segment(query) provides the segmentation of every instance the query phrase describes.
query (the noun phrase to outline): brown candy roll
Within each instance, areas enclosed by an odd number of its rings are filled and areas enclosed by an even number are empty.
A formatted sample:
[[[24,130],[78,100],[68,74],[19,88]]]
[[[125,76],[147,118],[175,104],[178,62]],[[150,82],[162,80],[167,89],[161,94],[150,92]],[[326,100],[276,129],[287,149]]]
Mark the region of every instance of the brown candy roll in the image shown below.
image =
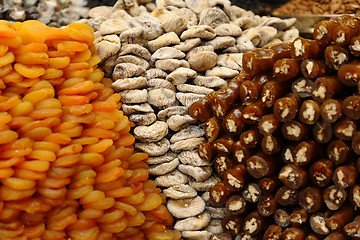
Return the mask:
[[[332,140],[333,134],[332,125],[328,122],[323,120],[323,119],[318,120],[313,126],[313,136],[315,141],[319,143],[327,143]]]
[[[240,215],[246,212],[249,208],[249,206],[247,202],[242,196],[238,195],[232,195],[226,202],[226,206],[227,210],[233,214],[238,215]]]
[[[305,240],[323,240],[324,238],[324,236],[313,232],[311,232],[306,236]]]
[[[274,62],[278,60],[278,59],[289,58],[291,57],[291,43],[276,43],[278,44],[273,44],[268,47],[267,48],[273,51],[274,55],[273,60],[274,58]]]
[[[311,94],[314,82],[311,80],[305,77],[301,77],[299,78],[293,82],[291,88],[292,88],[292,92],[298,95],[299,97],[303,98],[307,98],[312,96]]]
[[[333,179],[334,184],[342,188],[346,188],[351,186],[355,184],[357,177],[358,174],[357,171],[356,167],[352,165],[344,165],[338,167],[334,170]]]
[[[352,140],[354,135],[357,130],[357,121],[352,120],[348,118],[343,118],[343,119],[337,122],[334,126],[334,135],[338,138],[345,141],[350,141]]]
[[[299,111],[299,120],[304,123],[306,124],[313,125],[319,119],[320,115],[320,104],[316,101],[309,99],[310,100],[305,100],[302,104]]]
[[[326,205],[329,210],[336,210],[340,208],[343,205],[347,198],[347,191],[344,189],[340,187],[333,185],[332,185],[328,187],[323,191],[323,198]]]
[[[289,220],[291,225],[294,226],[301,226],[305,224],[308,220],[309,217],[307,212],[302,208],[295,208],[291,214],[290,213]]]
[[[268,176],[270,176],[275,173],[276,168],[277,170],[276,162],[272,157],[268,155],[261,152],[259,152],[247,159],[246,162],[247,170],[250,175],[255,178],[260,178]]]
[[[230,194],[230,193],[226,187],[225,187],[224,183],[220,182],[218,183],[217,183],[211,188],[209,192],[210,194],[210,202],[215,205],[220,205],[225,204]]]
[[[277,189],[279,185],[279,181],[277,177],[276,176],[272,176],[270,177],[266,177],[262,178],[258,181],[258,185],[262,193],[263,192],[264,194],[268,194],[273,192]]]
[[[280,240],[282,235],[282,228],[280,226],[276,225],[270,225],[265,232],[263,238],[263,240]]]
[[[281,186],[277,191],[275,195],[275,197],[278,203],[283,206],[289,206],[294,205],[298,203],[299,195],[299,194],[298,190],[291,189],[290,187],[286,186]]]
[[[245,163],[245,162],[249,157],[253,155],[253,149],[251,148],[247,148],[246,146],[242,145],[240,140],[239,140],[235,142],[233,146],[233,151],[232,153],[235,160],[239,163]]]
[[[235,240],[262,240],[261,236],[260,235],[260,234],[253,236],[250,235],[250,234],[243,231],[240,234],[236,235]]]
[[[341,66],[349,62],[349,54],[348,50],[343,47],[339,46],[331,45],[325,49],[324,56],[326,65],[332,69],[339,70]]]
[[[216,118],[221,119],[222,119],[226,116],[230,109],[232,109],[234,105],[238,102],[239,98],[238,90],[235,89],[229,86],[227,87],[219,90],[215,92],[213,96],[210,100],[210,103],[211,109]]]
[[[350,87],[357,86],[358,83],[360,78],[360,61],[358,60],[354,60],[346,64],[343,64],[339,69],[337,73],[337,75],[342,84],[343,84]]]
[[[273,155],[279,152],[280,151],[283,144],[283,138],[277,135],[264,135],[261,141],[261,148],[264,153],[269,155]]]
[[[263,85],[267,82],[272,79],[272,72],[271,74],[267,73],[268,74],[260,74],[256,76],[251,80],[246,80],[241,84],[239,88],[239,92],[241,100],[245,103],[252,103],[256,102],[259,97],[260,97]]]
[[[360,131],[358,131],[354,133],[352,141],[352,147],[354,151],[357,155],[360,155]]]
[[[335,45],[344,46],[348,44],[353,37],[358,35],[360,25],[358,19],[354,18],[350,18],[342,24],[338,26],[334,29],[332,33],[333,39]]]
[[[270,194],[266,195],[261,196],[257,203],[257,209],[262,216],[267,217],[272,215],[277,209],[277,202],[274,195]]]
[[[205,160],[207,162],[212,162],[216,154],[216,151],[214,147],[212,142],[208,142],[206,141],[201,143],[200,143],[197,148],[197,151],[201,159]]]
[[[321,189],[317,187],[310,186],[302,189],[299,193],[299,205],[305,210],[309,213],[313,213],[317,212],[322,208],[323,204],[322,194]]]
[[[299,37],[294,40],[292,45],[291,46],[291,57],[296,60],[301,61],[305,59],[316,59],[321,57],[323,53],[323,49],[316,41],[309,39],[301,38],[303,37]]]
[[[357,240],[360,239],[360,216],[356,216],[354,220],[351,222],[345,225],[343,229],[346,234],[353,239]]]
[[[281,127],[281,131],[283,136],[286,140],[295,141],[299,141],[305,139],[309,137],[309,130],[308,126],[303,123],[300,122],[295,120],[291,120],[291,121],[283,123],[283,124]]]
[[[282,181],[284,185],[285,185],[292,189],[297,189],[306,185],[308,181],[308,175],[306,171],[301,167],[297,165],[293,164],[288,164],[283,167],[280,171],[278,176],[280,181]]]
[[[300,67],[301,72],[304,77],[312,80],[317,78],[328,74],[331,73],[331,69],[326,65],[324,60],[312,59],[306,59],[302,61]]]
[[[294,227],[289,227],[291,228],[286,228],[283,233],[281,239],[285,240],[289,239],[294,240],[305,240],[306,236],[305,232],[302,229]]]
[[[287,210],[280,208],[276,210],[273,215],[274,220],[277,225],[283,228],[288,227],[290,224],[290,214]]]
[[[189,115],[193,118],[201,121],[204,122],[208,119],[212,117],[212,114],[210,100],[215,94],[215,91],[209,94],[205,97],[195,102],[190,106],[189,111]]]
[[[224,174],[223,179],[224,184],[228,190],[229,189],[231,191],[238,191],[244,187],[246,180],[246,166],[242,164],[238,164],[233,167],[226,170]]]
[[[260,119],[258,127],[259,129],[260,134],[265,135],[270,135],[275,133],[279,127],[280,126],[279,121],[275,118],[274,114],[269,114],[262,116]]]
[[[321,104],[320,109],[320,114],[322,118],[323,119],[328,122],[333,123],[340,119],[342,116],[342,112],[343,112],[342,108],[342,104],[339,100],[335,99],[328,99]]]
[[[330,160],[336,165],[342,164],[346,162],[352,157],[353,153],[351,146],[348,142],[345,142],[341,140],[334,140],[330,142],[327,147],[327,155],[329,159]]]
[[[275,81],[270,81],[265,83],[262,89],[260,99],[263,104],[266,108],[269,108],[273,106],[276,100],[283,96],[285,93],[287,88],[286,84],[284,87],[284,83],[282,83]]]
[[[359,120],[360,118],[360,95],[353,95],[347,97],[343,100],[342,107],[344,114],[348,117],[353,120]]]
[[[219,176],[223,177],[226,171],[226,170],[230,169],[236,164],[234,160],[232,159],[230,155],[220,154],[218,154],[215,158],[214,163],[214,167]]]
[[[257,125],[261,117],[266,114],[268,110],[264,107],[263,103],[259,100],[258,101],[249,105],[244,108],[242,117],[245,124],[253,125]]]
[[[348,238],[343,232],[337,231],[333,231],[335,232],[331,232],[329,235],[328,234],[324,240],[347,240]]]
[[[265,218],[257,211],[253,211],[246,217],[244,221],[243,228],[244,231],[252,236],[254,236],[263,231],[267,228],[267,223]]]
[[[295,94],[291,94],[291,93],[286,95],[286,96],[279,99],[274,103],[273,110],[274,115],[277,120],[281,122],[288,122],[294,119],[298,111],[300,104],[300,98]]]
[[[260,189],[258,185],[255,183],[250,183],[244,187],[242,191],[242,195],[245,200],[251,203],[255,203],[259,201],[261,194],[262,194]]]
[[[300,72],[300,62],[294,59],[288,58],[278,59],[274,64],[273,69],[273,73],[275,77],[276,81],[284,82],[296,77]]]
[[[217,152],[225,154],[230,154],[232,151],[233,145],[235,142],[235,137],[230,134],[226,134],[222,136],[221,137],[214,141],[213,145]]]
[[[212,142],[214,141],[221,135],[222,131],[221,121],[218,119],[214,117],[212,117],[205,122],[205,136],[208,140],[208,141]]]
[[[246,147],[247,148],[253,148],[257,146],[260,142],[261,140],[261,136],[259,130],[257,126],[254,126],[240,134],[239,140],[242,146]]]
[[[355,209],[360,209],[360,185],[358,184],[356,184],[352,186],[349,191],[349,198],[350,202]]]
[[[349,45],[349,49],[352,55],[356,56],[354,57],[359,57],[360,55],[360,36],[355,36],[351,38]]]
[[[332,41],[332,33],[338,24],[336,21],[335,21],[324,20],[319,22],[314,26],[313,35],[314,40],[320,44],[326,46],[326,45],[330,45]]]
[[[243,110],[245,107],[245,106],[241,104],[236,107],[230,110],[230,111],[222,121],[222,127],[227,133],[235,135],[239,135],[245,128],[246,126],[242,119]]]
[[[313,99],[319,102],[323,102],[334,97],[335,96],[340,94],[343,90],[343,86],[342,84],[336,76],[323,76],[317,78],[314,83],[312,91],[312,95]]]
[[[233,235],[237,235],[239,232],[242,225],[242,219],[235,215],[231,215],[227,216],[221,220],[221,225],[224,231],[229,233]]]
[[[328,185],[329,185],[332,180],[334,164],[331,161],[326,159],[322,159],[315,162],[311,165],[308,171],[309,171],[309,177],[313,184],[314,184],[319,187],[324,187]]]
[[[322,235],[326,235],[330,233],[330,229],[326,227],[326,224],[328,217],[326,213],[319,212],[311,215],[309,220],[311,229],[316,233]]]
[[[319,146],[315,141],[311,140],[307,141],[303,141],[297,144],[293,150],[293,154],[294,164],[298,165],[299,166],[304,166],[308,164],[314,160],[318,155],[319,157]]]
[[[326,223],[326,226],[332,231],[337,231],[341,230],[344,226],[352,220],[354,216],[354,210],[352,206],[348,204],[344,204],[340,209],[336,210],[332,216],[330,217]]]
[[[274,58],[274,51],[270,49],[262,48],[258,48],[244,53],[242,63],[243,68],[246,72],[247,73],[252,76],[256,76],[260,74],[271,70],[273,65],[276,60]]]

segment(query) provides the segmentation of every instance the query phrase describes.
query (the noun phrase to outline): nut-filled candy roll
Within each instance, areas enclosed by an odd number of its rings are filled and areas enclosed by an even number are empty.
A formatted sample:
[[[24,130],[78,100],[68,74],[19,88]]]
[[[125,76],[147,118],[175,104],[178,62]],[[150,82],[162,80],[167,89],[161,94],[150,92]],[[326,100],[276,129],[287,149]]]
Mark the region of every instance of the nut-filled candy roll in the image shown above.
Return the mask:
[[[238,106],[229,111],[229,112],[226,116],[222,121],[222,127],[227,133],[235,135],[239,135],[245,128],[246,126],[243,120],[242,116],[245,105],[241,104],[238,105]]]
[[[342,207],[335,211],[331,217],[329,217],[328,222],[327,220],[326,226],[333,231],[340,230],[348,223],[353,220],[354,215],[354,211],[352,206],[349,204],[344,204]]]
[[[334,165],[331,161],[326,159],[322,159],[315,162],[311,165],[308,171],[309,171],[309,177],[313,184],[314,184],[319,187],[324,187],[330,184],[332,180],[333,171]]]
[[[328,187],[323,191],[323,198],[326,205],[329,210],[336,210],[340,208],[344,203],[346,200],[348,195],[346,190],[345,189],[338,186],[332,185]]]
[[[287,81],[294,78],[299,74],[300,70],[300,62],[296,60],[289,58],[283,58],[285,59],[280,59],[275,62],[273,68],[273,73],[275,77],[276,81],[283,82]]]
[[[277,202],[274,195],[270,194],[266,194],[268,195],[262,195],[258,201],[257,204],[257,209],[261,215],[267,217],[272,215],[273,214],[274,214],[278,207],[277,204]]]
[[[310,186],[303,188],[299,193],[299,205],[305,210],[309,213],[314,213],[319,211],[323,206],[322,192],[321,192],[320,188],[311,186]]]
[[[313,125],[319,119],[320,115],[320,106],[319,102],[309,99],[303,102],[299,110],[299,117],[300,121],[304,123],[309,125]]]
[[[299,191],[297,190],[291,189],[290,187],[286,186],[281,186],[277,191],[275,195],[275,197],[278,203],[283,206],[289,206],[293,205],[298,204],[299,195]]]
[[[324,60],[316,59],[306,59],[301,62],[300,69],[303,76],[309,79],[315,79],[317,78],[331,73],[331,69],[325,64]]]
[[[305,59],[316,59],[321,57],[324,51],[322,47],[314,40],[306,39],[301,37],[297,37],[293,42],[291,46],[291,57],[296,60],[301,61]]]
[[[329,99],[327,100],[321,104],[320,109],[320,114],[322,118],[323,119],[328,122],[333,123],[340,119],[342,116],[342,112],[343,112],[342,108],[342,104],[339,100],[335,99]]]
[[[323,102],[336,96],[342,93],[343,91],[344,86],[343,85],[336,76],[323,76],[317,78],[314,83],[312,91],[312,95],[313,99],[319,102]]]
[[[275,81],[270,81],[265,83],[262,89],[260,99],[263,104],[266,108],[269,108],[273,106],[276,100],[284,96],[287,89],[288,89],[287,84],[288,83],[282,83]]]
[[[282,180],[283,184],[289,187],[294,190],[304,186],[308,183],[308,175],[306,171],[301,167],[294,164],[288,164],[283,167],[280,171],[278,176],[281,182]]]
[[[250,175],[255,178],[259,178],[266,177],[270,176],[274,174],[277,168],[275,159],[272,156],[259,152],[257,153],[246,160],[247,170]]]
[[[211,109],[213,113],[217,118],[222,119],[226,116],[230,109],[232,109],[239,99],[239,95],[237,91],[232,88],[228,86],[228,87],[221,89],[217,91],[216,92],[210,100]]]
[[[339,70],[341,66],[349,62],[349,51],[345,48],[341,46],[330,45],[325,49],[324,56],[326,65],[332,69]]]
[[[346,86],[352,87],[357,86],[358,83],[360,78],[360,61],[356,60],[353,60],[346,64],[343,64],[339,69],[337,73],[337,75],[340,81]]]
[[[277,100],[276,101],[273,107],[273,113],[276,119],[281,122],[288,122],[294,119],[297,113],[300,106],[301,102],[300,98],[296,94],[290,93],[283,97]]]

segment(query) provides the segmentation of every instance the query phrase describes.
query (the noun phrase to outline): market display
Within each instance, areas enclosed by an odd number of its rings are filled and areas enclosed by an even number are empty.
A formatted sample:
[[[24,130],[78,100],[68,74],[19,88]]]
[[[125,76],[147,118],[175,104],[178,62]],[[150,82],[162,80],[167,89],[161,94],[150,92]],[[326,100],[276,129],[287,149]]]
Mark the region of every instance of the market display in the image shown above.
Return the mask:
[[[237,239],[360,239],[359,209],[360,205],[359,177],[360,159],[360,142],[358,125],[360,117],[360,87],[358,76],[356,55],[351,49],[358,45],[358,28],[348,26],[357,26],[360,20],[358,15],[352,16],[345,15],[317,23],[314,30],[314,40],[298,38],[291,43],[280,43],[265,48],[248,51],[243,56],[243,71],[231,81],[227,87],[216,91],[191,105],[188,113],[194,118],[205,122],[205,134],[207,141],[201,143],[197,150],[202,160],[214,163],[214,169],[222,179],[210,189],[209,203],[215,206],[225,206],[228,213],[221,221],[223,229]],[[339,33],[345,37],[339,39]]]
[[[135,138],[129,132],[133,125],[121,110],[120,95],[111,89],[111,79],[103,78],[104,74],[97,66],[101,59],[95,53],[93,30],[88,25],[77,23],[71,24],[65,28],[52,28],[35,20],[13,23],[1,20],[0,25],[0,217],[0,236],[1,240],[14,239],[85,239],[89,240],[132,239],[180,239],[180,232],[170,229],[174,220],[164,205],[165,197],[153,181],[148,179],[147,154],[133,150]]]
[[[224,208],[214,208],[207,203],[208,189],[219,181],[217,174],[213,174],[211,163],[201,159],[196,151],[196,147],[205,140],[203,126],[188,115],[188,109],[192,103],[218,89],[226,87],[229,80],[238,75],[242,68],[241,63],[243,53],[249,50],[264,46],[273,42],[291,41],[298,36],[298,31],[292,27],[296,19],[282,20],[278,18],[256,16],[252,13],[231,5],[228,1],[212,3],[205,1],[187,2],[162,2],[157,2],[156,8],[150,13],[143,7],[135,4],[129,5],[119,2],[112,7],[99,7],[89,10],[90,19],[81,21],[92,26],[95,30],[95,44],[97,52],[103,61],[101,65],[114,82],[111,87],[120,92],[123,112],[136,124],[133,132],[136,139],[135,148],[148,154],[149,173],[154,176],[155,181],[167,197],[167,208],[175,218],[174,229],[181,231],[183,238],[194,239],[207,239],[214,235],[223,234],[220,220],[224,215]]]

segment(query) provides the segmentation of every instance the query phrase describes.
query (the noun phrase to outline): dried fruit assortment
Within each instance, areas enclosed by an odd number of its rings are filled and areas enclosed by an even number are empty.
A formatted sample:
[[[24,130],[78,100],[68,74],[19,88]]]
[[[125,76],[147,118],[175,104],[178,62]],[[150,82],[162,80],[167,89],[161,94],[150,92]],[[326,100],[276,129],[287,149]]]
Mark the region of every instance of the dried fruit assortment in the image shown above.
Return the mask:
[[[360,133],[359,129],[360,109],[360,84],[357,68],[357,52],[352,51],[359,47],[358,28],[348,28],[350,22],[357,26],[360,22],[359,15],[351,16],[345,15],[318,23],[314,30],[314,40],[299,38],[290,43],[281,43],[243,53],[243,71],[229,83],[227,87],[212,93],[192,104],[189,109],[190,116],[203,122],[206,140],[197,147],[200,158],[209,163],[213,162],[214,171],[219,175],[220,179],[210,190],[208,208],[223,207],[225,212],[220,222],[225,232],[236,239],[300,239],[360,239],[359,209],[360,205]]]
[[[101,59],[95,53],[94,37],[92,28],[86,24],[74,23],[65,28],[52,28],[38,21],[30,21],[10,23],[1,19],[0,24],[0,201],[0,236],[1,240],[14,239],[91,239],[95,240],[126,239],[144,239],[145,235],[149,239],[180,239],[180,232],[168,229],[174,221],[164,205],[165,197],[156,186],[155,182],[148,179],[147,154],[135,151],[133,145],[135,138],[129,132],[133,125],[121,110],[120,95],[112,90],[110,79],[103,78],[104,74],[97,66]]]
[[[188,114],[188,109],[192,103],[219,89],[226,87],[230,79],[239,74],[242,68],[241,63],[243,52],[275,42],[290,41],[298,36],[298,31],[293,26],[295,19],[283,20],[277,18],[257,16],[238,7],[230,5],[230,1],[213,1],[158,1],[155,9],[151,12],[131,1],[127,2],[118,1],[113,7],[99,7],[89,10],[90,19],[81,21],[93,26],[95,33],[95,42],[96,50],[103,61],[101,65],[105,71],[114,81],[113,88],[120,93],[123,112],[137,125],[134,129],[135,149],[143,151],[149,155],[148,163],[150,173],[169,199],[167,205],[169,211],[175,218],[174,228],[181,231],[184,239],[208,239],[213,235],[223,232],[220,220],[224,215],[225,208],[214,208],[208,204],[208,190],[220,180],[217,174],[213,174],[211,163],[200,158],[196,150],[197,145],[205,141],[203,126]]]

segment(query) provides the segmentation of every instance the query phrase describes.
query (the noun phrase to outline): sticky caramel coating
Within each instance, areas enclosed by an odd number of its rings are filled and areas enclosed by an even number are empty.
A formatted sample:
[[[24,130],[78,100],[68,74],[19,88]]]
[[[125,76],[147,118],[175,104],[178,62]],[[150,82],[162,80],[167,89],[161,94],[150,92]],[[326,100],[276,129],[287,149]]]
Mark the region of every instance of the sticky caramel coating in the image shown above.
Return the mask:
[[[352,147],[354,151],[357,155],[360,155],[360,131],[356,131],[358,132],[355,132],[352,140]]]
[[[261,148],[263,152],[269,155],[273,155],[279,152],[280,151],[283,144],[283,141],[281,136],[279,135],[264,135],[261,141]]]
[[[273,107],[273,112],[276,119],[281,122],[288,122],[294,119],[297,113],[300,106],[300,100],[297,95],[293,94],[294,95],[289,94],[277,100],[276,101]]]
[[[232,168],[236,163],[231,157],[230,155],[224,154],[217,154],[217,155],[214,160],[214,166],[215,170],[219,176],[223,177],[226,171],[227,170]]]
[[[229,198],[226,202],[226,206],[227,210],[233,214],[238,215],[240,215],[246,212],[249,208],[248,202],[240,195],[233,195],[229,197]]]
[[[351,159],[352,155],[353,157],[353,152],[350,143],[338,139],[330,142],[327,147],[327,155],[330,161],[332,161],[335,165],[339,165],[344,163]]]
[[[293,82],[291,86],[292,92],[296,94],[300,97],[303,98],[307,98],[313,96],[311,95],[314,83],[312,80],[305,77],[300,77]]]
[[[259,122],[259,132],[263,135],[270,135],[275,133],[279,127],[280,126],[279,121],[275,118],[274,114],[269,114],[262,116]]]
[[[354,208],[359,209],[360,207],[360,185],[358,184],[354,184],[349,190],[349,198],[350,202]]]
[[[315,158],[319,156],[319,150],[322,150],[316,142],[312,140],[308,140],[310,141],[303,141],[297,144],[293,150],[294,163],[299,166],[304,166],[308,164],[314,160]]]
[[[245,186],[244,187],[242,191],[242,195],[245,200],[251,203],[257,203],[259,200],[261,196],[261,191],[259,187],[256,183],[250,183]]]
[[[261,178],[258,182],[258,184],[260,189],[264,194],[268,194],[274,192],[279,186],[279,181],[277,177],[275,176],[269,176],[271,177],[267,177]]]
[[[275,197],[278,203],[283,206],[289,206],[293,205],[298,204],[299,195],[299,191],[297,190],[291,189],[290,187],[286,186],[281,186],[277,191],[275,195]]]
[[[237,235],[239,232],[242,225],[242,219],[235,215],[230,215],[221,220],[221,224],[224,231],[229,233],[233,235]]]
[[[328,234],[324,240],[344,240],[348,239],[346,235],[345,234],[345,233],[338,231],[333,231],[335,232],[331,232],[329,235]]]
[[[343,118],[336,123],[335,124],[333,128],[334,135],[339,139],[346,141],[350,141],[355,138],[354,137],[355,132],[357,131],[358,125],[356,120],[352,120],[348,118],[344,117],[346,118]]]
[[[247,179],[246,166],[243,164],[238,164],[233,167],[226,170],[223,177],[224,178],[223,180],[225,187],[231,191],[238,191],[244,187]]]
[[[270,156],[264,153],[260,152],[259,152],[247,159],[246,162],[247,170],[250,175],[255,178],[260,178],[268,176],[270,176],[275,173],[275,171],[277,168],[274,159]]]
[[[332,125],[328,122],[322,119],[318,120],[313,126],[313,136],[315,141],[319,143],[327,143],[331,141],[333,137],[333,134]]]
[[[315,162],[310,166],[309,171],[309,177],[313,184],[314,184],[319,187],[324,187],[330,184],[332,180],[334,165],[331,161],[326,159],[322,159]]]
[[[360,79],[360,61],[356,60],[352,60],[351,62],[344,64],[340,67],[337,73],[337,75],[342,84],[343,84],[350,87],[357,86],[358,83]]]
[[[246,131],[240,134],[239,140],[242,146],[244,146],[247,148],[253,148],[260,144],[261,140],[261,136],[259,130],[257,126],[253,126],[253,127]]]
[[[290,188],[295,190],[306,185],[308,181],[308,175],[306,171],[301,167],[294,164],[288,164],[290,165],[285,165],[280,171],[278,176],[280,180],[281,181],[282,181],[284,185],[288,186]]]
[[[241,100],[245,103],[252,103],[256,102],[259,97],[260,96],[263,85],[268,81],[268,74],[261,74],[253,78],[252,80],[246,80],[240,85],[239,92]]]
[[[339,70],[341,66],[349,62],[349,52],[346,48],[339,46],[331,45],[326,48],[324,53],[325,61],[326,65],[332,69]]]
[[[328,99],[321,104],[320,109],[320,114],[322,118],[323,119],[328,122],[333,123],[340,119],[342,116],[343,111],[342,109],[342,105],[340,101],[336,99]]]
[[[332,34],[334,42],[335,45],[344,46],[348,44],[352,38],[358,35],[359,31],[359,27],[360,27],[358,19],[354,18],[351,18],[347,20],[342,24],[338,26],[333,30]]]
[[[214,96],[215,92],[212,92],[205,97],[195,102],[190,106],[189,111],[189,115],[193,118],[201,121],[204,122],[208,119],[212,117],[212,113],[211,108],[210,99]]]
[[[237,90],[228,86],[228,87],[218,90],[210,100],[210,103],[211,109],[214,115],[219,119],[223,119],[227,114],[239,100],[239,95]]]
[[[240,140],[239,140],[234,143],[233,148],[232,154],[234,159],[239,163],[245,163],[246,160],[253,155],[254,151],[254,149],[248,147],[243,145],[242,144]]]
[[[299,110],[299,117],[300,121],[304,123],[309,125],[313,125],[319,119],[320,115],[320,104],[316,101],[309,99],[310,100],[305,100],[302,104]]]
[[[346,188],[351,186],[354,185],[358,174],[357,171],[356,167],[352,165],[344,165],[336,168],[333,175],[333,181],[335,185],[340,187],[342,188]]]
[[[346,234],[354,239],[359,239],[360,227],[360,216],[356,216],[354,220],[351,222],[345,225],[343,229]]]
[[[296,60],[301,61],[308,58],[313,59],[319,58],[323,53],[323,48],[314,40],[307,39],[300,37],[299,37],[294,40],[292,45],[291,46],[291,57]]]
[[[272,215],[273,214],[274,214],[278,207],[277,204],[277,202],[274,195],[270,194],[266,195],[262,195],[258,201],[257,204],[257,209],[262,216],[267,217]]]
[[[210,190],[210,202],[215,205],[220,205],[226,203],[230,193],[226,187],[225,187],[224,183],[220,182],[218,183],[216,183]]]
[[[356,56],[354,57],[359,57],[360,55],[360,36],[355,36],[351,38],[349,45],[349,49],[352,55]]]
[[[233,145],[235,141],[235,137],[230,134],[226,134],[222,136],[214,141],[213,145],[217,152],[225,154],[230,154],[232,151]]]
[[[252,76],[257,76],[258,74],[266,72],[271,70],[274,62],[275,61],[274,56],[274,51],[270,49],[262,48],[258,48],[260,49],[255,49],[244,53],[242,63],[243,68],[246,72]]]
[[[321,189],[317,187],[310,186],[302,189],[299,194],[299,205],[305,210],[309,213],[313,213],[317,212],[322,208],[323,204],[322,194]]]
[[[344,204],[342,207],[335,211],[333,215],[330,217],[326,223],[326,226],[333,231],[338,231],[342,229],[346,224],[353,220],[354,215],[354,211],[352,206],[349,204]]]
[[[300,122],[295,120],[291,120],[293,121],[283,123],[283,124],[281,127],[281,131],[283,136],[286,140],[295,141],[299,141],[305,139],[309,137],[309,127],[303,123]]]
[[[312,80],[317,78],[331,73],[331,69],[326,65],[324,60],[316,59],[306,59],[302,61],[300,67],[301,72],[304,77]]]
[[[201,143],[200,143],[197,148],[197,151],[201,159],[202,159],[210,163],[214,158],[216,154],[216,151],[214,147],[212,142],[208,142],[206,141]]]
[[[360,95],[351,95],[353,96],[349,96],[344,99],[342,105],[343,111],[346,116],[353,120],[359,120],[360,118]]]
[[[265,240],[280,240],[283,232],[281,227],[277,225],[270,225],[265,232],[263,238]]]
[[[302,208],[295,208],[291,214],[290,213],[289,220],[291,225],[294,226],[301,226],[307,223],[309,216],[307,212]]]
[[[281,83],[277,81],[268,81],[270,82],[266,82],[263,87],[262,90],[260,98],[261,101],[266,108],[269,108],[273,106],[276,100],[282,97],[285,93],[287,88],[288,88],[286,83]]]
[[[327,235],[330,231],[325,225],[328,218],[326,213],[320,212],[316,213],[315,213],[310,216],[310,226],[313,231],[318,234],[323,235]]]
[[[268,109],[265,108],[263,104],[259,99],[258,101],[249,105],[244,108],[242,117],[245,124],[253,125],[257,125],[260,120],[260,118],[268,112]]]
[[[253,211],[246,217],[244,221],[243,228],[244,231],[252,236],[254,236],[259,233],[265,230],[267,226],[266,223],[266,219],[257,211]]]
[[[205,122],[205,137],[211,142],[215,141],[221,134],[222,132],[221,121],[218,119],[214,117],[209,119]]]
[[[277,60],[274,64],[273,69],[273,73],[275,77],[276,81],[284,82],[294,78],[300,73],[300,62],[294,59],[290,58],[285,58]]]
[[[330,185],[332,186],[328,186],[323,192],[323,196],[324,202],[329,210],[336,210],[340,208],[344,203],[346,200],[347,196],[347,192],[345,189],[335,185]]]
[[[317,78],[314,83],[312,91],[312,95],[313,99],[321,103],[327,100],[332,98],[337,95],[341,94],[343,91],[344,86],[343,85],[336,76],[323,76]]]
[[[243,121],[242,116],[245,105],[244,105],[241,104],[236,107],[230,110],[228,114],[226,116],[222,121],[222,127],[227,133],[235,135],[239,135],[246,127],[245,123]]]
[[[290,228],[285,229],[282,236],[282,239],[286,239],[299,240],[304,240],[306,236],[305,232],[302,229],[294,227],[290,227]]]
[[[336,21],[323,20],[323,21],[318,22],[314,27],[313,34],[313,38],[319,43],[323,45],[330,45],[332,41],[332,33],[338,24]]]

